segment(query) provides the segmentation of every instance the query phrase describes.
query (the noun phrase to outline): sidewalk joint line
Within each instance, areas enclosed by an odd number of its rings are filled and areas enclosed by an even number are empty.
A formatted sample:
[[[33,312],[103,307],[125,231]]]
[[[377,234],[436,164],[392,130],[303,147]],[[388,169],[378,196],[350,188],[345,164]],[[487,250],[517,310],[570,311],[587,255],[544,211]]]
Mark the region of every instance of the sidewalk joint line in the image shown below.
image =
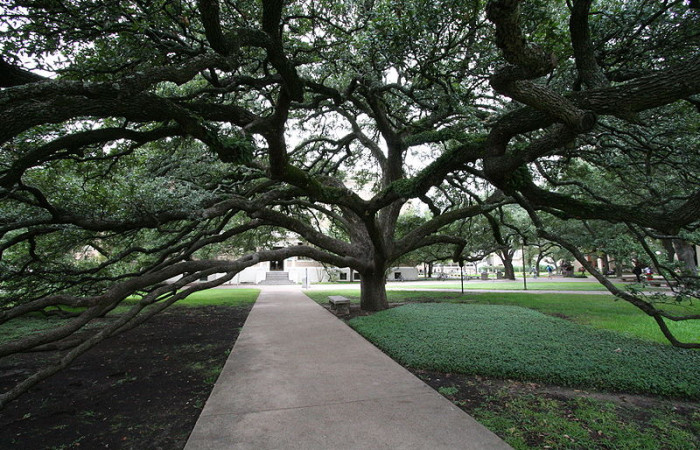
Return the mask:
[[[276,411],[288,411],[326,406],[336,406],[373,401],[380,401],[405,398],[413,398],[424,395],[441,395],[436,391],[427,391],[423,393],[414,394],[407,394],[388,396],[370,398],[345,401],[335,401],[324,403],[285,407],[253,410],[238,413],[232,412],[227,412],[212,414],[206,414],[202,413],[200,417],[217,417],[231,415],[236,415],[262,413]]]

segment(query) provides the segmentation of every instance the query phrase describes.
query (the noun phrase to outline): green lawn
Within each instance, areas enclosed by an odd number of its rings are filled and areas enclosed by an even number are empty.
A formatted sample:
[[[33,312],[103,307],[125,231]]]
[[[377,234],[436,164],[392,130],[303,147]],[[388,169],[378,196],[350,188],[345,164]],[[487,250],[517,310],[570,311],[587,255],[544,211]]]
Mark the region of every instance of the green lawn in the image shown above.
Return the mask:
[[[482,304],[496,304],[521,306],[537,310],[546,314],[562,316],[577,323],[591,326],[597,328],[615,331],[627,336],[667,344],[668,342],[659,329],[655,321],[630,303],[608,296],[565,294],[514,294],[481,293],[477,294],[465,294],[464,300]],[[700,341],[700,321],[695,320],[676,323],[670,321],[668,325],[676,337],[682,341]],[[700,314],[700,304],[686,306],[674,305],[663,305],[666,310],[677,313],[686,314]]]
[[[667,344],[668,342],[659,329],[655,321],[627,302],[618,300],[611,296],[601,295],[542,293],[467,293],[424,291],[388,291],[389,302],[396,303],[431,302],[492,304],[522,306],[548,314],[566,318],[574,322],[596,328],[615,331],[627,336]],[[680,341],[700,341],[700,320],[677,323],[669,323],[669,327]],[[329,291],[309,291],[305,293],[318,302],[325,303],[329,295],[343,295],[359,303],[360,290],[337,290]],[[691,314],[700,314],[700,304],[689,306],[665,305],[665,309],[678,313]]]
[[[173,306],[185,306],[189,307],[212,306],[241,306],[247,304],[254,303],[258,296],[260,291],[259,289],[208,289],[193,293],[186,298],[175,303]]]
[[[606,291],[605,287],[598,283],[583,282],[536,281],[527,279],[527,290],[552,290],[575,291]],[[525,287],[522,280],[517,281],[464,281],[464,289],[511,290],[521,290]],[[433,284],[425,284],[420,285],[420,289],[461,289],[462,285],[458,280],[457,282],[453,281],[440,282]],[[617,287],[622,288],[628,285],[624,283],[614,283]],[[400,287],[400,285],[393,284],[387,287]]]
[[[700,365],[700,352],[680,349],[627,337],[613,331],[599,330],[522,307],[499,305],[429,303],[425,304],[410,304],[351,320],[349,324],[365,337],[400,363],[413,368],[439,371],[446,373],[463,373],[548,383],[564,386],[700,399],[700,380],[697,376],[697,369]]]
[[[256,289],[210,289],[191,294],[185,299],[175,303],[172,307],[234,306],[241,306],[254,303],[260,291]],[[62,324],[64,320],[51,316],[47,317],[39,313],[34,313],[14,319],[0,326],[0,342],[5,342]],[[114,310],[109,314],[120,314],[127,310],[136,299],[132,297]]]

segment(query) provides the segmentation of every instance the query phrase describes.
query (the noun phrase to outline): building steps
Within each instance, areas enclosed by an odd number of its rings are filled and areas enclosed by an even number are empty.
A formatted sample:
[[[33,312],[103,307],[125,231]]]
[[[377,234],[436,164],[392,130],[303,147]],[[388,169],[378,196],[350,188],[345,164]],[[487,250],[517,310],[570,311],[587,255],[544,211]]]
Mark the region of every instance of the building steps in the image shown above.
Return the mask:
[[[291,285],[296,284],[289,279],[289,273],[282,271],[274,271],[270,272],[266,272],[266,278],[257,284],[264,285]]]

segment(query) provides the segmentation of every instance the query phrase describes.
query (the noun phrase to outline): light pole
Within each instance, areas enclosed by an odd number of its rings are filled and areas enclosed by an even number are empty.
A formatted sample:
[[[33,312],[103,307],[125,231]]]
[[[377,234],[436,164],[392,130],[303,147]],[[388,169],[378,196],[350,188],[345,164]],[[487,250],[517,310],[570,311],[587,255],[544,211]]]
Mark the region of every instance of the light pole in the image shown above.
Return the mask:
[[[523,278],[524,290],[527,290],[526,273],[525,260],[526,262],[525,245],[525,239],[523,239],[522,244],[522,252],[523,272]]]

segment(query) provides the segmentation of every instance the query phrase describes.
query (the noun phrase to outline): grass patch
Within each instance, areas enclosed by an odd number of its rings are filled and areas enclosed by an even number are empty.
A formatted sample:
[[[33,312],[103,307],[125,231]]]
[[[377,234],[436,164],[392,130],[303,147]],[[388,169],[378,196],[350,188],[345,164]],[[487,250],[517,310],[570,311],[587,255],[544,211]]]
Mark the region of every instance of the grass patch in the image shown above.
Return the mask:
[[[605,390],[700,399],[700,381],[697,377],[697,369],[700,365],[700,353],[646,342],[603,330],[597,330],[524,308],[497,305],[412,304],[351,320],[350,325],[401,364],[418,369],[433,370],[448,373],[476,374],[504,378],[544,382],[563,386],[596,388]]]
[[[175,305],[180,306],[197,307],[206,306],[242,306],[255,303],[260,291],[259,289],[209,289],[202,291],[196,292],[192,294],[185,299],[177,302]]]
[[[482,304],[521,306],[539,311],[549,315],[564,317],[577,323],[591,326],[596,328],[614,331],[627,336],[670,345],[653,319],[629,303],[611,296],[599,296],[568,294],[481,293],[476,294],[465,294],[460,301]],[[668,326],[679,340],[696,342],[700,341],[700,321],[671,322],[667,321]],[[700,303],[690,306],[670,305],[663,305],[666,311],[681,314],[700,314]]]
[[[488,400],[485,406],[472,411],[472,416],[500,436],[515,449],[544,448],[571,448],[592,449],[597,448],[634,449],[695,449],[700,444],[697,434],[697,423],[693,424],[691,420],[676,414],[670,409],[651,411],[652,417],[640,423],[615,404],[581,397],[566,401],[531,395],[514,396],[504,390],[498,393]],[[636,408],[636,417],[650,415],[649,411]],[[498,410],[491,408],[491,404],[498,404]]]
[[[528,279],[527,286],[527,290],[551,290],[574,291],[606,291],[605,287],[598,283],[578,282],[535,281]],[[485,290],[523,290],[523,284],[522,279],[517,281],[508,281],[488,282],[476,281],[478,282],[464,281],[464,290],[472,289]],[[441,283],[420,285],[420,289],[461,289],[461,282],[450,281]],[[614,283],[617,287],[622,288],[628,285],[624,283]]]
[[[433,302],[437,301],[452,302],[462,302],[466,299],[461,293],[447,292],[421,291],[403,291],[393,290],[387,292],[387,296],[390,303],[419,302]],[[360,289],[334,289],[332,290],[305,291],[304,293],[315,301],[320,304],[327,304],[329,296],[339,295],[350,299],[351,303],[356,304],[360,303]]]
[[[670,345],[659,329],[654,320],[629,303],[606,295],[565,294],[551,293],[469,293],[418,291],[388,291],[387,295],[390,303],[438,302],[443,303],[467,303],[520,306],[539,311],[547,314],[566,318],[577,323],[600,329],[615,331],[627,336]],[[677,338],[682,341],[696,342],[700,341],[700,321],[668,322],[668,326]],[[319,303],[328,303],[328,295],[342,295],[348,298],[354,303],[360,303],[360,290],[309,291],[305,293]],[[696,303],[692,306],[664,305],[664,309],[679,314],[700,314],[700,304]]]
[[[33,334],[40,331],[48,329],[61,324],[62,323],[61,319],[54,317],[46,317],[35,314],[11,320],[0,326],[0,342],[7,342]]]
[[[186,298],[175,303],[172,307],[191,307],[222,306],[235,307],[253,304],[259,295],[260,289],[210,289],[194,293]],[[6,342],[20,338],[64,324],[66,320],[53,316],[45,316],[39,312],[33,313],[11,320],[4,324],[0,325],[0,342]],[[126,300],[109,314],[109,318],[126,312],[138,299],[133,297]],[[98,323],[90,323],[89,327],[98,326]]]
[[[186,298],[175,303],[173,306],[200,307],[205,306],[241,306],[254,303],[259,294],[260,289],[209,289],[193,293]],[[127,300],[127,303],[134,303],[139,300],[134,297]]]
[[[320,304],[327,304],[329,301],[328,297],[335,295],[345,296],[345,297],[350,299],[352,303],[356,303],[356,304],[360,302],[360,289],[328,289],[326,290],[305,290],[304,294],[311,298],[313,300]],[[386,295],[389,295],[388,291]]]
[[[204,362],[195,362],[187,366],[192,370],[198,373],[203,379],[205,383],[213,385],[216,381],[220,373],[223,368],[223,364],[217,364],[213,361],[208,361]]]

